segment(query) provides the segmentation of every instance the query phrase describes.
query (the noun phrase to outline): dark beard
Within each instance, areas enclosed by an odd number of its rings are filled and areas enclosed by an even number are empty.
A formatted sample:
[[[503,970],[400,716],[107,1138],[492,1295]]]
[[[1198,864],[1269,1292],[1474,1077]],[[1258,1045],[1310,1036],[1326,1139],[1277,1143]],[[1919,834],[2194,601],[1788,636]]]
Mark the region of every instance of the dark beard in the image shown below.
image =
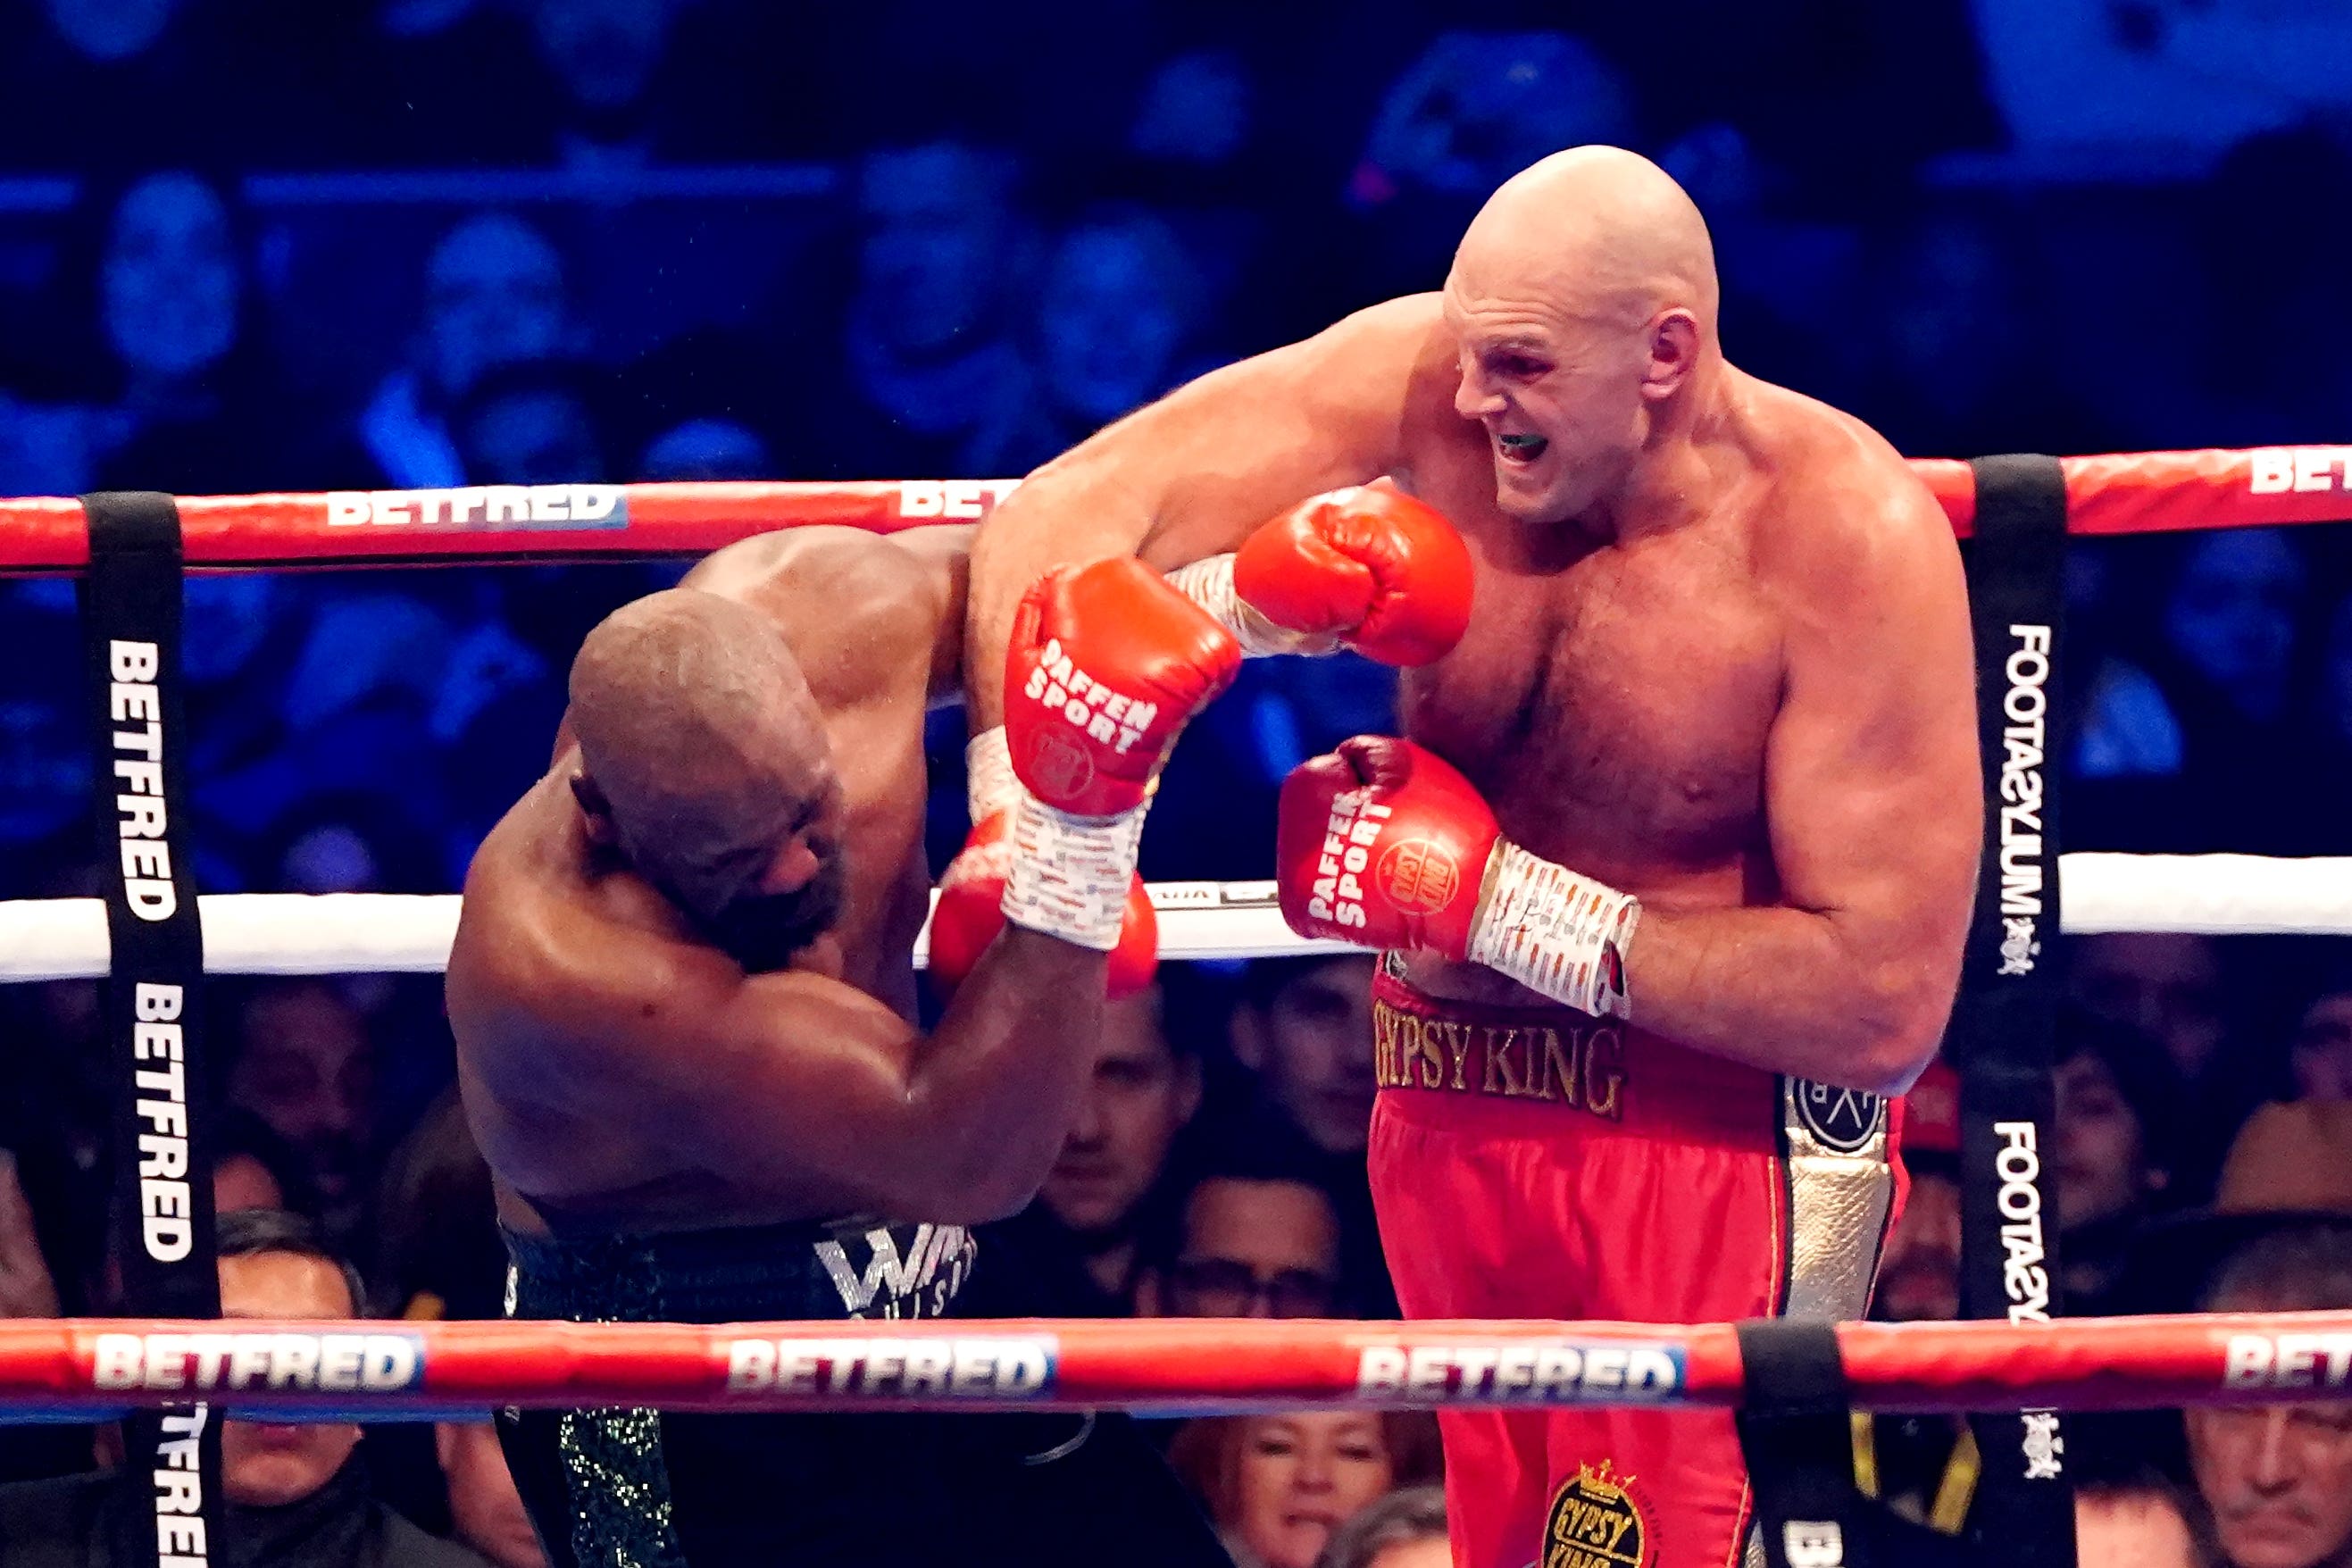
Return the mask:
[[[749,973],[780,971],[836,922],[845,900],[846,869],[844,856],[837,851],[824,859],[815,877],[805,887],[790,894],[749,894],[735,899],[700,924],[717,945]]]

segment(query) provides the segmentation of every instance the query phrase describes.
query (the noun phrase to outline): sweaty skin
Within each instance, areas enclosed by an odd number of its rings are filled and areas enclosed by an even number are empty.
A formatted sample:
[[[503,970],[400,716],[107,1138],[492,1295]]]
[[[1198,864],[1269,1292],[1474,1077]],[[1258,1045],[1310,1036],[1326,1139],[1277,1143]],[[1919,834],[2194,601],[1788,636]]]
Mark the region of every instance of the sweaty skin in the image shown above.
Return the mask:
[[[501,1221],[529,1234],[572,1223],[637,1233],[864,1215],[964,1224],[999,1216],[1026,1202],[1059,1152],[1098,1027],[1104,955],[1013,927],[988,951],[928,1037],[916,1028],[911,948],[927,910],[922,722],[927,705],[955,691],[970,530],[929,528],[885,539],[850,529],[810,528],[731,545],[697,566],[684,584],[743,603],[770,618],[797,659],[829,749],[812,752],[797,790],[811,805],[772,864],[787,873],[819,854],[845,853],[848,880],[840,917],[781,971],[749,974],[692,928],[679,909],[598,841],[572,784],[583,763],[567,721],[550,770],[488,835],[471,867],[446,987],[465,1104],[497,1182]]]
[[[1633,1023],[1671,1041],[1770,1070],[1880,1090],[1903,1088],[1933,1053],[1955,992],[1980,842],[1971,644],[1962,575],[1949,521],[1892,447],[1852,416],[1738,371],[1721,358],[1712,253],[1700,215],[1667,175],[1633,153],[1588,147],[1549,157],[1501,188],[1468,228],[1444,291],[1375,305],[1310,339],[1209,374],[1039,468],[984,524],[975,549],[968,667],[975,724],[1001,720],[1000,667],[1019,587],[1049,563],[1135,551],[1163,571],[1232,548],[1276,510],[1335,486],[1383,480],[1430,501],[1465,534],[1477,571],[1470,630],[1451,655],[1402,678],[1402,730],[1458,766],[1491,802],[1505,834],[1536,854],[1640,897],[1644,910],[1627,968]],[[1407,974],[1424,992],[1479,1002],[1534,999],[1496,973],[1419,953]]]

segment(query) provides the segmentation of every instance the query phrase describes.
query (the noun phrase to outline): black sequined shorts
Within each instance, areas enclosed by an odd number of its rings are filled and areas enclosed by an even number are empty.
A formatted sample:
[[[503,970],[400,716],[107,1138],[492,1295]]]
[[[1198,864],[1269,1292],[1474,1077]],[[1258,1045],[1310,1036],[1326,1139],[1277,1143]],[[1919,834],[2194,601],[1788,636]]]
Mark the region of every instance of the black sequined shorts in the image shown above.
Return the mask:
[[[498,1424],[509,1465],[553,1568],[757,1568],[788,1564],[937,1568],[941,1562],[1004,1560],[1045,1568],[1117,1563],[1173,1568],[1227,1564],[1226,1553],[1153,1448],[1125,1416],[1038,1412],[994,1415],[717,1415],[618,1410],[500,1412]],[[675,1235],[551,1239],[509,1236],[511,1318],[708,1322],[794,1319],[930,1317],[949,1313],[978,1259],[975,1242],[958,1227],[797,1224]]]

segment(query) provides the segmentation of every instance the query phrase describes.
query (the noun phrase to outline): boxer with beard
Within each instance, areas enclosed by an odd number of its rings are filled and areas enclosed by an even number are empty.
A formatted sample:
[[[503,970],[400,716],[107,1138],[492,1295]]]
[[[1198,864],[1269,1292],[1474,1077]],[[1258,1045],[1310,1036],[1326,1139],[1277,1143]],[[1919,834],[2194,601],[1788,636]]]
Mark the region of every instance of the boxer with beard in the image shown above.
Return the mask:
[[[924,712],[959,680],[968,530],[934,528],[892,538],[819,527],[741,542],[598,625],[579,650],[552,765],[487,837],[470,868],[446,988],[467,1118],[494,1174],[512,1317],[699,1322],[951,1315],[982,1259],[969,1226],[1009,1215],[1031,1198],[1063,1146],[1100,1026],[1150,778],[1184,719],[1230,679],[1239,655],[1225,632],[1133,561],[1053,575],[1037,586],[1017,668],[1057,644],[1128,696],[1131,744],[1076,797],[1021,773],[997,870],[944,896],[932,940],[969,955],[951,1001],[929,1034],[917,1026],[912,949],[926,912]],[[685,1415],[651,1410],[504,1412],[500,1432],[520,1489],[554,1567],[932,1563],[957,1534],[1013,1543],[1029,1563],[1223,1563],[1224,1553],[1154,1454],[1118,1420],[1040,1415]]]

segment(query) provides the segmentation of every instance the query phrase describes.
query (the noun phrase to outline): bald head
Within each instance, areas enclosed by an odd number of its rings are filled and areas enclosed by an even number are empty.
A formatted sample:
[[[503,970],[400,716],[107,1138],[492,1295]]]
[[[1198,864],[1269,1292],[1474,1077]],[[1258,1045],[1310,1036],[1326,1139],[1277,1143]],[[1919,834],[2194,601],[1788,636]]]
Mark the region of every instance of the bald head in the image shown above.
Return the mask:
[[[1488,199],[1468,228],[1456,254],[1455,273],[1492,287],[1522,289],[1580,317],[1637,327],[1663,310],[1690,310],[1707,336],[1714,335],[1718,291],[1711,240],[1698,208],[1671,175],[1640,154],[1614,147],[1587,146],[1553,153],[1510,178]]]
[[[1717,336],[1717,288],[1711,241],[1697,208],[1670,175],[1640,155],[1611,147],[1582,147],[1549,155],[1506,182],[1480,209],[1459,245],[1444,289],[1444,315],[1458,345],[1462,374],[1455,411],[1486,426],[1494,447],[1499,507],[1508,515],[1546,525],[1578,521],[1606,528],[1613,498],[1628,492],[1640,464],[1686,428],[1721,365]]]
[[[738,602],[689,587],[659,592],[616,610],[589,634],[572,665],[570,679],[571,721],[580,744],[587,786],[583,800],[607,815],[616,844],[641,872],[698,918],[712,924],[729,909],[774,891],[761,883],[778,855],[807,827],[832,790],[833,774],[822,715],[783,637],[770,619]]]

